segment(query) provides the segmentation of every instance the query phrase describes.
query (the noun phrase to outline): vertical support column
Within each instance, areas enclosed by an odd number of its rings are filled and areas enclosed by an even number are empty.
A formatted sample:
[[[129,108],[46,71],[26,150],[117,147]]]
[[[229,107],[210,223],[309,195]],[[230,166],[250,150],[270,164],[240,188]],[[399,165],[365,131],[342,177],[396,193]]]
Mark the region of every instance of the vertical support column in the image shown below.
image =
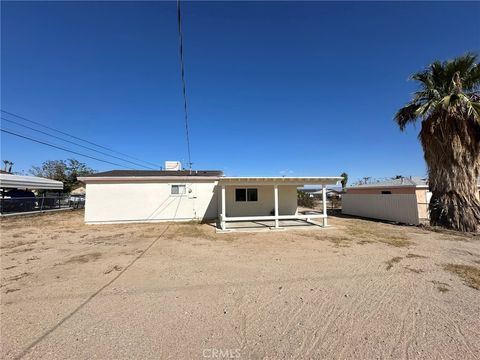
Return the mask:
[[[322,185],[322,199],[323,215],[325,216],[323,219],[323,226],[326,227],[327,225],[327,209],[326,186],[324,185]]]
[[[275,216],[275,228],[279,228],[279,222],[278,215],[279,217],[278,204],[278,185],[275,184],[274,187],[274,192]]]
[[[225,185],[222,185],[221,188],[221,229],[224,230],[226,229],[226,224],[225,220],[226,214],[226,196]]]

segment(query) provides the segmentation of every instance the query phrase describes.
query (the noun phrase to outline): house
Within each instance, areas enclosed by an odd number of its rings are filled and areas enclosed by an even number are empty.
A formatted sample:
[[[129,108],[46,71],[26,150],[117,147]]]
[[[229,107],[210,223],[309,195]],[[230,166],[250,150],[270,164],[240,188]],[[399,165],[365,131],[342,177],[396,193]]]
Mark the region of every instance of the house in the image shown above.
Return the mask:
[[[342,189],[340,188],[336,189],[332,188],[327,188],[326,193],[327,199],[335,198],[340,199],[343,193]],[[312,194],[316,197],[321,197],[322,195],[322,191],[320,190],[315,192]]]
[[[321,188],[299,188],[298,190],[303,192],[307,194],[311,197],[322,198],[323,192]],[[328,188],[327,187],[326,192],[327,199],[334,198],[341,198],[341,195],[343,192],[341,188],[336,189],[334,188]]]
[[[136,170],[113,170],[78,178],[86,185],[85,221],[90,224],[160,221],[218,220],[220,229],[225,230],[228,222],[249,221],[268,221],[272,223],[272,228],[280,228],[281,222],[288,220],[310,220],[318,218],[323,219],[323,225],[327,225],[326,208],[322,214],[299,214],[297,208],[297,187],[305,185],[323,185],[334,184],[342,178],[334,177],[225,177],[222,171],[210,170],[154,170],[150,171]]]
[[[346,214],[392,221],[410,224],[419,224],[428,220],[428,207],[431,197],[428,184],[428,179],[420,177],[402,177],[397,179],[393,179],[375,183],[358,185],[349,187],[342,197],[342,213]]]

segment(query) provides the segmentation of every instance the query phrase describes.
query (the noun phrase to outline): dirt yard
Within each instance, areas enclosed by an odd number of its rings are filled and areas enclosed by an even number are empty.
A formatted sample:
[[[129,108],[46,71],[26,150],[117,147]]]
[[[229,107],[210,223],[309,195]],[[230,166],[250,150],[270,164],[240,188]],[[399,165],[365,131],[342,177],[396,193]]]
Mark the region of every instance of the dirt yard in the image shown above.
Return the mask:
[[[428,231],[423,229],[348,218],[330,218],[331,229],[285,231],[281,232],[216,234],[211,225],[175,224],[83,225],[83,212],[75,211],[24,218],[1,219],[1,355],[3,359],[26,358],[140,359],[297,358],[306,359],[443,358],[480,359],[480,238]]]

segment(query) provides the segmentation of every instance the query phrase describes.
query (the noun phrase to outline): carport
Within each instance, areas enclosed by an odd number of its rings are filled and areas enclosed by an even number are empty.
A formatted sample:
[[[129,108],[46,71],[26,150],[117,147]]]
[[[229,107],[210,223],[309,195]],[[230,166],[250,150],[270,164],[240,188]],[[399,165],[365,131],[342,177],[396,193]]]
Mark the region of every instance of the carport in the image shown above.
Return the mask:
[[[340,177],[222,177],[218,183],[221,189],[219,199],[219,210],[220,230],[228,230],[227,223],[249,222],[258,224],[262,224],[273,229],[281,229],[292,226],[300,221],[308,223],[316,219],[322,219],[323,228],[327,226],[326,192],[326,186],[335,184],[343,178]],[[320,185],[322,189],[323,208],[321,213],[311,213],[299,214],[297,203],[297,188],[307,185]],[[268,223],[272,224],[271,228]]]
[[[46,210],[44,209],[52,206],[46,206],[52,198],[42,197],[37,198],[30,190],[63,190],[63,183],[59,181],[38,177],[17,175],[1,172],[0,177],[1,200],[0,207],[0,212],[3,216],[6,212],[10,215],[16,213],[23,213]],[[58,204],[60,208],[60,203],[57,198]]]

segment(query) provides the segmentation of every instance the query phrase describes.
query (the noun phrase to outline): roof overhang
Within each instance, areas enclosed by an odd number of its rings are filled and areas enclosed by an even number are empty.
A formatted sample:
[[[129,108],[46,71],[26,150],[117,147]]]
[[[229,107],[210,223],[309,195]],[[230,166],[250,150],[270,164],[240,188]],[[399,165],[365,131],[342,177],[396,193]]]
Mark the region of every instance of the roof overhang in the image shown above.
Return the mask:
[[[330,185],[335,184],[343,178],[339,177],[225,177],[203,176],[122,176],[120,177],[79,177],[78,180],[86,184],[95,183],[132,183],[136,182],[140,183],[151,182],[204,182],[209,181],[213,182],[217,181],[221,184],[228,185],[239,185],[243,184],[254,185],[294,185],[298,186],[309,185]]]
[[[284,185],[294,185],[298,186],[309,185],[331,185],[335,184],[343,179],[342,177],[224,177],[219,179],[219,184],[224,185]]]
[[[151,182],[201,182],[209,181],[214,182],[221,178],[220,177],[210,176],[114,176],[100,177],[78,177],[77,179],[82,182],[86,184],[93,183],[131,183],[136,182],[140,183]]]
[[[63,190],[63,184],[62,182],[44,178],[31,176],[23,176],[17,175],[0,173],[0,188],[7,189],[44,189],[59,190]]]

